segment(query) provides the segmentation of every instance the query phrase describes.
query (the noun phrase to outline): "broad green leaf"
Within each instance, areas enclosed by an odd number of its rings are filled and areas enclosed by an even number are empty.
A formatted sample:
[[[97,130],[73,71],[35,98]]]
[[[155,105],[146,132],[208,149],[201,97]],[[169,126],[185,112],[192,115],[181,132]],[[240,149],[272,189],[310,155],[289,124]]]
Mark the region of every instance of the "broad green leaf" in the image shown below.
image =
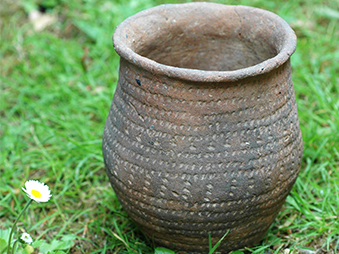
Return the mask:
[[[159,248],[156,248],[154,254],[175,254],[175,252],[166,248],[161,247],[157,247]]]
[[[56,253],[52,251],[59,251],[68,249],[72,247],[73,243],[73,241],[71,240],[57,240],[53,239],[51,243],[46,243],[46,241],[40,240],[41,241],[36,241],[33,243],[33,247],[39,247],[39,252],[42,253],[46,254],[49,252],[53,252],[53,254]],[[62,238],[65,239],[71,239],[71,238],[66,236]]]
[[[22,246],[20,243],[17,250],[16,248],[15,254],[32,254],[34,252],[34,248],[30,245],[26,245],[25,248],[22,248]]]
[[[44,240],[37,240],[33,241],[32,245],[35,249],[35,247],[39,247],[44,244],[46,244],[46,241]]]
[[[0,238],[6,241],[7,242],[9,238],[10,233],[10,229],[0,229]]]
[[[0,229],[0,253],[2,253],[6,248],[7,250],[8,241],[10,233],[10,229]]]
[[[2,238],[0,238],[0,253],[1,253],[6,249],[7,245],[7,241],[6,241]]]

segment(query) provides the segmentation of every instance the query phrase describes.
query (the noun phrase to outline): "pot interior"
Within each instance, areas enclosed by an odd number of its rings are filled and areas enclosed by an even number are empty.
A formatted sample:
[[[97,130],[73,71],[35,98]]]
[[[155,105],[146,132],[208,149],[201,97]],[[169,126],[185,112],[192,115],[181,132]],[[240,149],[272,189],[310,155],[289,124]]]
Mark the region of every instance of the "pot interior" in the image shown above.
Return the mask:
[[[206,34],[202,35],[193,31],[187,31],[176,34],[171,30],[171,40],[167,40],[168,35],[161,34],[159,38],[149,43],[135,52],[141,55],[162,64],[176,67],[194,69],[216,71],[230,71],[244,68],[252,66],[274,57],[277,53],[275,49],[261,43],[255,43],[247,38],[242,38],[241,33],[234,37],[229,37],[224,35]]]
[[[136,15],[127,20],[126,33],[124,40],[128,47],[137,54],[161,64],[182,68],[212,71],[232,71],[252,66],[274,57],[279,53],[284,43],[284,29],[279,29],[279,25],[269,12],[245,6],[231,6],[216,4],[201,3],[196,5],[185,4],[181,5],[165,5],[161,8],[153,8],[143,13],[144,15]]]

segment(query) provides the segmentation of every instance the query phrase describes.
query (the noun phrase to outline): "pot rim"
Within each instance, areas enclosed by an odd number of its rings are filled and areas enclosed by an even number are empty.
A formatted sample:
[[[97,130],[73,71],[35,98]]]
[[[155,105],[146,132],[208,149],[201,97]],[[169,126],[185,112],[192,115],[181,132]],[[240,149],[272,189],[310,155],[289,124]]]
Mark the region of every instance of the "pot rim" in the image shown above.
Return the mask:
[[[267,73],[279,67],[289,60],[290,56],[294,53],[296,48],[297,38],[294,32],[287,22],[279,16],[269,11],[253,7],[240,5],[227,5],[215,3],[203,2],[191,2],[193,3],[173,4],[165,4],[156,6],[137,13],[123,21],[116,29],[113,36],[113,44],[115,51],[119,54],[121,58],[125,59],[131,63],[153,73],[167,76],[171,78],[175,78],[183,80],[198,82],[223,82],[234,81]],[[239,8],[248,10],[259,15],[264,15],[268,17],[279,25],[281,29],[284,29],[285,35],[283,45],[277,54],[273,57],[252,66],[230,71],[215,71],[195,69],[177,67],[168,65],[162,64],[151,59],[143,56],[135,52],[129,47],[124,42],[126,34],[125,34],[124,30],[134,19],[149,15],[153,13],[160,12],[164,9],[171,8],[180,8],[206,5],[205,4],[222,6],[222,8],[235,8],[235,11]]]

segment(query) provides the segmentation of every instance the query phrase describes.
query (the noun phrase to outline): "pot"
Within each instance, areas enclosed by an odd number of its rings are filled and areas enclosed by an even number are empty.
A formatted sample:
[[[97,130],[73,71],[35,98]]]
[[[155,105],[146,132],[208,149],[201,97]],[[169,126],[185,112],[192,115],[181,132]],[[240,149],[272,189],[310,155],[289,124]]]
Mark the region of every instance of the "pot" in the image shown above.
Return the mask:
[[[209,234],[214,245],[227,232],[217,251],[225,252],[256,244],[263,238],[281,208],[297,177],[300,167],[303,149],[291,73],[290,58],[296,47],[296,35],[285,21],[271,12],[251,7],[199,2],[195,3],[161,5],[138,13],[122,22],[116,29],[113,39],[115,50],[120,56],[119,79],[104,130],[103,141],[103,155],[109,179],[122,206],[141,229],[156,245],[192,253],[206,253],[209,248]]]

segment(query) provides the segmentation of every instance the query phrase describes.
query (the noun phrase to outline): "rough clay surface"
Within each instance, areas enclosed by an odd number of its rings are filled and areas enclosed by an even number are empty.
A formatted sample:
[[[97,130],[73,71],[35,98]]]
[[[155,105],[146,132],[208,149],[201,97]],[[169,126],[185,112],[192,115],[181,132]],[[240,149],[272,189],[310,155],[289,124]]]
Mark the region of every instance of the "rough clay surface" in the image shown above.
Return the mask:
[[[225,252],[254,244],[261,240],[278,213],[298,175],[302,154],[302,140],[298,119],[290,68],[289,60],[267,73],[227,82],[196,82],[183,79],[177,79],[155,73],[121,58],[118,84],[106,123],[103,138],[103,153],[108,176],[121,204],[131,217],[140,227],[157,245],[191,253],[205,253],[208,249],[208,236],[210,232],[214,244],[229,230],[228,234],[217,250]],[[211,69],[218,65],[219,60],[215,57],[204,56],[204,61],[211,61]],[[180,55],[165,63],[175,65]],[[142,51],[147,56],[147,50],[143,46]]]

